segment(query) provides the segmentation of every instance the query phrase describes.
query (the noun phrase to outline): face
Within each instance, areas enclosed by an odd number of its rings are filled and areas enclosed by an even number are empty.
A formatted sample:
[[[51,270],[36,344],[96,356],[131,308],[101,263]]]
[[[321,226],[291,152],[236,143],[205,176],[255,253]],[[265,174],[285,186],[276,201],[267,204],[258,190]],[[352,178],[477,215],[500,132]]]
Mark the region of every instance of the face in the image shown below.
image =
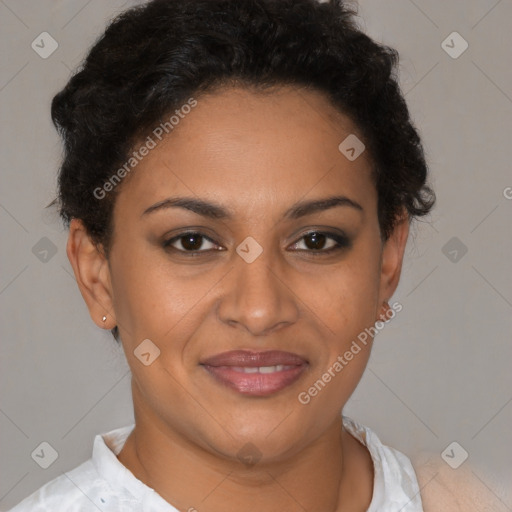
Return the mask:
[[[361,333],[378,319],[382,301],[389,299],[396,287],[407,230],[405,223],[385,244],[381,241],[377,213],[377,194],[371,175],[371,161],[366,151],[351,162],[337,147],[350,134],[363,137],[348,118],[337,112],[321,94],[286,87],[263,94],[232,88],[197,98],[197,104],[168,137],[151,150],[121,186],[114,210],[114,235],[109,260],[98,274],[98,286],[85,295],[96,320],[103,314],[93,308],[108,301],[133,375],[136,416],[142,413],[212,453],[232,458],[249,441],[268,459],[277,459],[311,443],[332,425],[361,378],[370,353],[371,337],[349,361],[344,356]],[[246,351],[253,353],[232,354],[214,361],[213,356],[232,351]],[[105,290],[102,301],[93,298],[102,282]],[[267,351],[286,352],[261,357],[253,354]],[[188,198],[188,203],[176,204],[176,198]],[[144,365],[134,352],[143,352]]]

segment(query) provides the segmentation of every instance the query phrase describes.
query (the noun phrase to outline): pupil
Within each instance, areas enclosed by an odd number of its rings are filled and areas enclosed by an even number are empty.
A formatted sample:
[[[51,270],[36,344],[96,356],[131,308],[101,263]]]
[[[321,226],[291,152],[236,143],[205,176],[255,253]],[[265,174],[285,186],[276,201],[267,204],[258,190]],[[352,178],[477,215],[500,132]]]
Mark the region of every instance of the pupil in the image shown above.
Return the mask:
[[[323,246],[325,242],[326,237],[324,234],[318,233],[311,233],[305,237],[305,242],[307,247],[311,249],[321,249]],[[308,239],[312,241],[312,243],[308,243]]]
[[[195,234],[188,234],[190,235],[185,235],[182,240],[182,244],[185,249],[192,250],[196,250],[200,248],[202,244],[202,236]],[[194,242],[195,239],[195,244]]]

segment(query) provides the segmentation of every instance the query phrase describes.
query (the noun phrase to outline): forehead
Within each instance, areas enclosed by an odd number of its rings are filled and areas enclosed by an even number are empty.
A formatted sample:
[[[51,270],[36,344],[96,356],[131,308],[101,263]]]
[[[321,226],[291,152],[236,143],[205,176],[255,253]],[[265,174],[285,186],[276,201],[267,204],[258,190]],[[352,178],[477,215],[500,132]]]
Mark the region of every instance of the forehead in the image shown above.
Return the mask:
[[[239,88],[225,89],[195,98],[198,105],[183,112],[173,130],[160,141],[152,135],[156,145],[140,162],[125,184],[118,200],[119,204],[138,202],[143,207],[175,194],[194,195],[229,205],[232,210],[248,211],[260,202],[266,208],[296,200],[309,194],[338,191],[345,194],[360,195],[363,189],[371,193],[371,159],[365,151],[352,162],[337,148],[350,134],[362,139],[361,133],[349,118],[336,110],[321,93],[287,87],[262,92]]]

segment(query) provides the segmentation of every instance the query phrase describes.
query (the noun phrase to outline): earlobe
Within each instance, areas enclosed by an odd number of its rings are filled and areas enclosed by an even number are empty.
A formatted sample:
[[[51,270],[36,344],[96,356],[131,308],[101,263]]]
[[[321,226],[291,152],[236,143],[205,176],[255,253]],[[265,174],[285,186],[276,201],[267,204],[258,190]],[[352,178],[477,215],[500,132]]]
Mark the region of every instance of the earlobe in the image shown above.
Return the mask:
[[[83,298],[86,303],[93,321],[100,327],[104,329],[112,329],[116,324],[115,313],[113,309],[113,298],[108,261],[101,249],[94,244],[81,220],[74,218],[71,222],[66,250],[68,258],[72,266],[76,280]]]
[[[389,300],[395,291],[398,285],[401,273],[403,258],[408,237],[409,231],[409,219],[407,215],[402,215],[396,223],[394,230],[386,241],[383,247],[381,265],[381,277],[379,303]]]

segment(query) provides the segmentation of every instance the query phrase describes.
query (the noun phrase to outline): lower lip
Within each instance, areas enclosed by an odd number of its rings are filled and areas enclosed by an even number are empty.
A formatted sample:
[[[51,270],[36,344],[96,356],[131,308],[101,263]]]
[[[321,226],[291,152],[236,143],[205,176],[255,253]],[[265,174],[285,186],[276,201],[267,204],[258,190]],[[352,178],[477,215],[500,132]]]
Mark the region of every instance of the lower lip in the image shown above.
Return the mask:
[[[270,373],[245,373],[234,370],[228,366],[220,366],[218,367],[203,365],[206,370],[218,381],[242,394],[252,396],[266,396],[277,392],[289,386],[299,379],[308,365],[304,364],[290,369],[285,369]]]

